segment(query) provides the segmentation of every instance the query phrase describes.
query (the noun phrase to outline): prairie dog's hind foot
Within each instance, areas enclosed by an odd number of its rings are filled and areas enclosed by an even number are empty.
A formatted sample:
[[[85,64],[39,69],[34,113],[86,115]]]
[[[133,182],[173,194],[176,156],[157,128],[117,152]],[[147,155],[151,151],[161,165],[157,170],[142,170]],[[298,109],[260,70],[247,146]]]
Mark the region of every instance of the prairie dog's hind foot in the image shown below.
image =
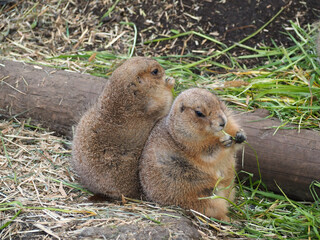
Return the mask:
[[[207,201],[207,205],[205,211],[203,211],[204,214],[210,217],[212,217],[222,221],[229,222],[230,222],[230,218],[227,216],[228,210],[228,204],[226,200],[219,198],[215,199],[205,200]]]

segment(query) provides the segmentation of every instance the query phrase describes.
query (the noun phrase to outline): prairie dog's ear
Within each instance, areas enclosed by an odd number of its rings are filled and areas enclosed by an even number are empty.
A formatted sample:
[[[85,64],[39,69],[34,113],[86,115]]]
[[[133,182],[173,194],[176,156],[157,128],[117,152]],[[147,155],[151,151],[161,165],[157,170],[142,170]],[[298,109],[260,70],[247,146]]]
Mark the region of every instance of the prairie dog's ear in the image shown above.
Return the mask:
[[[180,110],[181,114],[185,109],[185,107],[182,102],[180,106]]]
[[[222,110],[227,110],[227,106],[226,106],[225,102],[220,99],[219,98],[219,102]]]

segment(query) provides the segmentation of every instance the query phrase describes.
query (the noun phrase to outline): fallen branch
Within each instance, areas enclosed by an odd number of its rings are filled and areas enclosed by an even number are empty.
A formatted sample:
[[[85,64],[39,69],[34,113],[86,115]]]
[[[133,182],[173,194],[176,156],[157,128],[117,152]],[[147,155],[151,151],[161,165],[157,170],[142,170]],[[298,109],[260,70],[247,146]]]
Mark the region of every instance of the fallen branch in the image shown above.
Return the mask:
[[[89,75],[57,70],[51,68],[35,66],[17,62],[7,61],[0,61],[0,115],[9,118],[30,118],[35,122],[59,134],[72,138],[72,129],[86,109],[96,100],[107,80]],[[313,180],[320,181],[320,132],[302,129],[299,134],[297,130],[285,130],[279,129],[275,134],[275,128],[271,127],[282,125],[278,119],[264,119],[268,114],[263,111],[240,114],[242,125],[247,134],[249,143],[257,153],[263,182],[268,186],[269,190],[280,192],[276,184],[290,197],[303,200],[313,200],[309,187]],[[253,150],[246,146],[245,150],[243,167],[239,157],[239,168],[254,174],[254,179],[258,178],[257,160]],[[316,192],[320,196],[319,187]]]

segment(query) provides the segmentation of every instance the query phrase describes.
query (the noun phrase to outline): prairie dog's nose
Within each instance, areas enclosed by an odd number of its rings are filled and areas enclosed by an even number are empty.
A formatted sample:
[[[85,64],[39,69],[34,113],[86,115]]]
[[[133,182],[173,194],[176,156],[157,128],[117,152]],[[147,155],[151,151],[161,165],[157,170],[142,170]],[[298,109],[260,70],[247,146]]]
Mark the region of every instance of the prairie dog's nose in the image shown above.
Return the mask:
[[[167,77],[165,80],[166,85],[170,88],[174,87],[175,81],[176,80],[172,77]]]

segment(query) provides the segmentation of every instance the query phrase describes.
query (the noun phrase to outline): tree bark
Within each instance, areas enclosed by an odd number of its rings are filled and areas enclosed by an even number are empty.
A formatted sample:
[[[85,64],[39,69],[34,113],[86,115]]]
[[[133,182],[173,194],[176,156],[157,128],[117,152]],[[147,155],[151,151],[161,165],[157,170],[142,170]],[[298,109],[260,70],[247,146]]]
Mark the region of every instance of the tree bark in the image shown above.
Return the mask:
[[[103,78],[94,77],[90,75],[64,71],[41,66],[37,66],[11,61],[0,61],[0,115],[8,117],[31,118],[34,122],[39,123],[57,133],[72,138],[72,127],[77,123],[81,116],[97,98],[101,92],[107,80]],[[271,191],[279,192],[276,182],[287,195],[293,198],[303,200],[313,200],[309,187],[313,180],[320,181],[320,132],[304,129],[299,132],[295,130],[278,130],[274,135],[275,129],[271,127],[282,124],[276,119],[264,119],[269,114],[260,110],[253,113],[239,113],[243,128],[247,134],[248,142],[257,153],[262,180]],[[258,173],[257,160],[253,150],[246,145],[243,159],[238,156],[238,165],[240,169],[254,174],[254,178],[258,179]],[[319,187],[316,191],[320,197]]]
[[[239,153],[238,157],[238,164],[243,170],[254,174],[254,179],[259,179],[258,166],[257,160],[258,160],[263,183],[267,184],[268,190],[276,192],[281,192],[279,187],[289,196],[294,199],[314,201],[309,188],[310,184],[315,180],[320,181],[320,132],[311,130],[301,129],[300,133],[297,129],[288,130],[280,129],[275,133],[276,129],[282,123],[277,119],[273,118],[265,119],[270,114],[265,110],[259,110],[253,113],[249,113],[241,114],[242,125],[248,137],[248,143],[253,147],[245,146],[245,150],[243,162]],[[317,195],[320,197],[320,188],[316,188]]]
[[[64,71],[42,66],[31,65],[19,62],[7,61],[0,61],[0,116],[30,118],[35,122],[56,132],[57,134],[72,137],[72,128],[77,122],[85,111],[97,98],[106,83],[107,79],[95,77],[88,74],[81,74],[72,72]]]

